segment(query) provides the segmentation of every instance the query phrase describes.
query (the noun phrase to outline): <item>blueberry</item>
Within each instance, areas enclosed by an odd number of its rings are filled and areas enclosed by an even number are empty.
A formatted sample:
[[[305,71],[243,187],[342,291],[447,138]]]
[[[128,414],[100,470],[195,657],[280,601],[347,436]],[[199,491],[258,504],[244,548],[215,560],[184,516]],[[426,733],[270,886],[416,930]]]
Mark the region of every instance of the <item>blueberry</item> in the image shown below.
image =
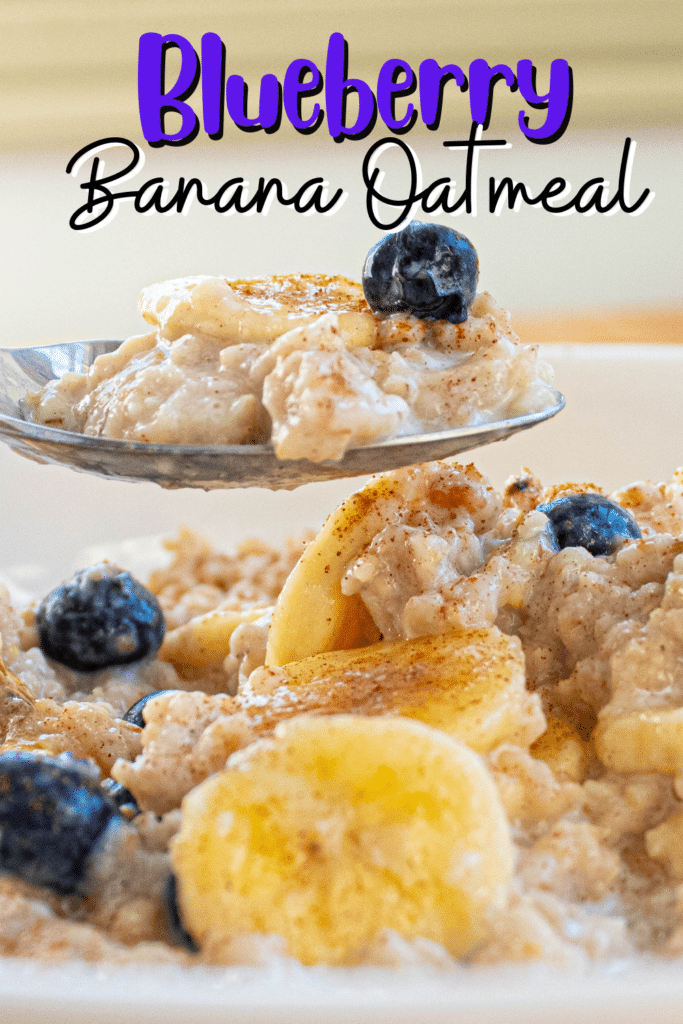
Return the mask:
[[[127,572],[108,564],[100,564],[80,571],[70,580],[50,593],[37,610],[36,621],[42,649],[47,656],[73,669],[86,672],[135,661],[156,652],[161,644],[165,630],[163,614],[155,597]]]
[[[199,948],[193,938],[185,929],[182,923],[177,902],[177,884],[175,876],[171,873],[167,880],[164,895],[169,929],[173,941],[178,945],[182,946],[191,952],[198,952]]]
[[[146,695],[131,706],[124,714],[123,720],[144,729],[145,724],[143,716],[143,710],[149,700],[161,694],[175,692],[177,692],[172,690],[162,690]]]
[[[140,813],[136,800],[132,793],[120,783],[110,778],[102,781],[102,787],[108,796],[128,819],[133,817]]]
[[[454,230],[438,224],[412,222],[401,231],[384,236],[368,253],[363,271],[363,287],[366,299],[373,310],[387,315],[402,312],[411,313],[421,319],[430,318],[457,323],[463,323],[474,300],[478,276],[478,261],[476,251],[467,238]]]
[[[590,494],[572,494],[538,506],[539,510],[547,515],[560,550],[569,547],[582,547],[595,556],[611,555],[625,539],[641,537],[640,529],[632,514],[612,500],[599,494]]]
[[[108,825],[121,817],[116,804],[104,791],[86,764],[68,755],[52,758],[28,752],[10,752],[0,755],[0,870],[16,875],[32,885],[45,886],[60,894],[84,893],[87,860]]]

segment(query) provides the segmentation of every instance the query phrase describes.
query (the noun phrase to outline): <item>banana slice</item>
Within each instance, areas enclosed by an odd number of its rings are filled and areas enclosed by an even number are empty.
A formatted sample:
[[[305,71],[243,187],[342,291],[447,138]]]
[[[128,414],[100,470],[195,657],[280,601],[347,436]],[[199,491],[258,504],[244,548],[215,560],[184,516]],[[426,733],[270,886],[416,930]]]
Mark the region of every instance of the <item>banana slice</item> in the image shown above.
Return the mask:
[[[222,661],[230,652],[230,641],[232,634],[239,625],[255,621],[268,612],[270,606],[263,605],[245,610],[217,609],[193,618],[188,622],[168,632],[165,636],[157,656],[159,660],[167,662],[179,667],[185,666],[204,668]]]
[[[380,640],[379,631],[358,595],[343,595],[341,585],[346,569],[384,528],[416,514],[427,514],[436,522],[442,522],[463,508],[475,516],[480,515],[484,492],[492,490],[472,466],[465,468],[454,464],[435,462],[372,477],[365,486],[345,500],[328,518],[319,534],[307,547],[288,578],[276,604],[267,647],[266,666],[280,666],[322,652],[359,647]]]
[[[628,714],[601,718],[593,734],[595,748],[599,758],[606,767],[619,771],[649,772],[654,771],[670,774],[680,774],[683,770],[683,708],[646,709]]]
[[[584,781],[589,757],[589,746],[572,726],[553,715],[547,715],[547,729],[529,748],[533,757],[546,763],[556,775],[563,776],[574,782],[580,783]]]
[[[373,478],[360,490],[351,495],[328,517],[321,531],[309,544],[287,579],[276,603],[266,651],[266,666],[284,665],[322,652],[356,648],[380,640],[380,634],[358,594],[345,597],[341,589],[341,582],[349,564],[384,526],[402,509],[400,474],[389,474]]]
[[[201,276],[176,279],[155,284],[143,290],[138,304],[145,321],[161,330],[162,336],[173,342],[187,333],[198,333],[232,342],[268,343],[294,328],[312,323],[326,313],[337,313],[340,332],[350,347],[376,345],[376,318],[365,301],[361,285],[344,277],[306,274],[292,274],[245,280],[234,280]]]
[[[266,695],[270,670],[262,670],[251,679],[246,690],[236,698],[245,702],[247,713],[258,714],[258,731],[270,731],[280,720],[303,712],[321,714],[397,715],[422,721],[459,739],[478,752],[485,753],[504,742],[526,747],[545,731],[546,723],[538,696],[526,691],[524,657],[519,640],[492,627],[475,630],[457,631],[398,642],[380,642],[358,650],[340,650],[313,656],[270,672],[276,694],[265,704],[258,701],[259,684]]]
[[[31,708],[35,707],[36,700],[32,692],[29,688],[6,664],[2,657],[2,637],[0,634],[0,708],[5,701],[11,702],[18,699]]]
[[[467,747],[416,721],[349,716],[317,717],[304,715],[278,726],[273,736],[231,756],[226,769],[194,789],[183,801],[183,825],[171,849],[182,921],[210,958],[220,959],[221,945],[242,932],[283,935],[290,953],[305,964],[340,964],[389,928],[408,938],[423,937],[440,943],[456,956],[463,956],[485,937],[489,912],[504,905],[513,865],[511,834],[494,785],[481,759]]]

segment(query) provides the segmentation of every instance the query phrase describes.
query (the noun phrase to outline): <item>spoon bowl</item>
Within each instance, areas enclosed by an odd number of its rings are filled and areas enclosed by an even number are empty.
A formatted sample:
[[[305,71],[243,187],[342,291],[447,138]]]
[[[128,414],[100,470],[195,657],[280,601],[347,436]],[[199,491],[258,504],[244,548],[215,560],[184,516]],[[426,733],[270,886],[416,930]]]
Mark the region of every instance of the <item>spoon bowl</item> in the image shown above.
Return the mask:
[[[240,487],[264,487],[272,489],[292,489],[309,482],[369,474],[448,457],[507,438],[554,416],[565,406],[564,396],[555,391],[555,403],[540,411],[498,421],[456,428],[434,433],[406,436],[350,450],[338,461],[279,460],[271,444],[227,445],[180,445],[143,443],[89,436],[33,423],[22,417],[22,401],[28,392],[40,390],[48,382],[69,372],[85,373],[98,355],[116,350],[121,341],[103,340],[61,343],[56,345],[0,350],[0,439],[16,452],[39,463],[66,465],[76,470],[125,481],[150,480],[165,488],[193,487],[207,490]]]

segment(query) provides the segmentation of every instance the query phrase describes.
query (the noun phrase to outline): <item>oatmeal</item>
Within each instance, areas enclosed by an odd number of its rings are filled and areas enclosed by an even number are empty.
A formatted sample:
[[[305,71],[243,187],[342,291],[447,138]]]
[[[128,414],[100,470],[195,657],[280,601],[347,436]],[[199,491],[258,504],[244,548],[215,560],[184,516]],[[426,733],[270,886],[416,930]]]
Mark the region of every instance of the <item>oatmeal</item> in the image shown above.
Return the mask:
[[[362,285],[343,278],[301,274],[241,281],[219,277],[192,277],[164,282],[142,290],[140,309],[151,330],[124,342],[115,352],[99,356],[87,374],[67,373],[24,401],[25,414],[37,423],[93,436],[159,444],[226,445],[272,442],[279,459],[339,460],[348,449],[400,436],[490,422],[539,411],[556,403],[552,373],[533,346],[522,345],[511,327],[509,314],[485,292],[475,295],[476,258],[466,288],[455,273],[409,263],[420,287],[413,300],[404,279],[408,270],[397,270],[390,304],[384,312],[380,293],[364,285],[374,305],[367,304]],[[455,313],[441,301],[441,293],[451,287],[458,300]],[[433,310],[420,304],[436,287],[440,304]],[[398,301],[394,293],[402,281],[409,299]],[[418,225],[423,235],[436,226]]]
[[[665,484],[637,483],[609,496],[594,484],[566,483],[546,488],[526,469],[500,493],[472,466],[435,463],[374,477],[333,512],[320,532],[279,551],[255,541],[225,555],[186,529],[170,546],[172,559],[147,582],[165,616],[166,633],[156,654],[83,672],[48,658],[39,646],[42,610],[14,611],[5,592],[0,595],[0,827],[0,951],[5,955],[154,963],[259,964],[290,956],[305,964],[439,964],[439,968],[537,961],[573,967],[637,956],[678,957],[683,949],[683,671],[683,471]],[[85,856],[70,861],[66,810],[77,801],[84,818],[78,832]],[[36,838],[44,827],[30,808],[51,805],[50,857]],[[28,800],[29,829],[15,825],[20,802]]]

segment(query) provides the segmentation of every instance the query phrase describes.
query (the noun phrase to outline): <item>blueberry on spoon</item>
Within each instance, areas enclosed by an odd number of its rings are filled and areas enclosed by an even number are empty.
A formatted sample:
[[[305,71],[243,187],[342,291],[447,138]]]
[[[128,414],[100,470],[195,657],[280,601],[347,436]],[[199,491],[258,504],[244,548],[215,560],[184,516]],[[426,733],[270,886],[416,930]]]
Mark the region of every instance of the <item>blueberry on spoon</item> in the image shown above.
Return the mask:
[[[362,279],[365,296],[372,309],[383,314],[410,313],[421,319],[429,318],[448,321],[455,324],[465,322],[474,299],[478,277],[478,261],[476,250],[465,236],[444,225],[412,222],[401,231],[387,235],[374,245],[366,258]]]

